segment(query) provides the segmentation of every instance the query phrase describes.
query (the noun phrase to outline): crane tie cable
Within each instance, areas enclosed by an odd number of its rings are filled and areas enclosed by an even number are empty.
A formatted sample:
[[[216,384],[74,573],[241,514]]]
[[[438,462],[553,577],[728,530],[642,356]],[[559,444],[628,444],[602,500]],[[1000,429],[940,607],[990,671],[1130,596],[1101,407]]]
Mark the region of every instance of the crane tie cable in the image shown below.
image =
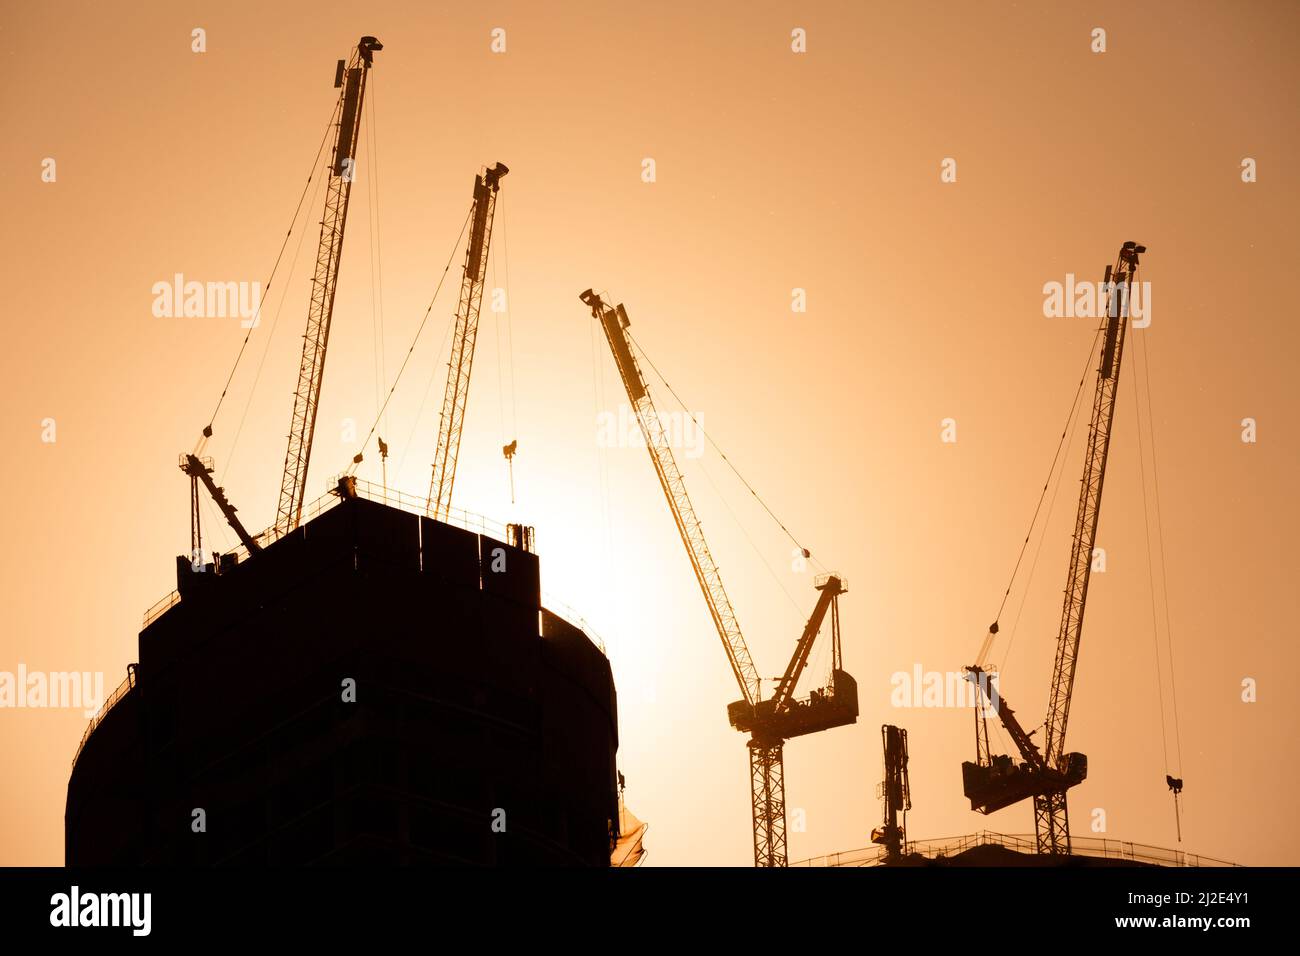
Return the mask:
[[[1140,346],[1135,342],[1134,373],[1131,377],[1134,398],[1136,431],[1139,455],[1139,470],[1141,481],[1148,580],[1151,591],[1151,617],[1152,635],[1155,653],[1157,700],[1161,729],[1161,742],[1165,768],[1169,769],[1168,739],[1163,690],[1160,668],[1160,647],[1157,614],[1157,601],[1152,558],[1151,521],[1149,512],[1145,454],[1142,432],[1142,418],[1141,393],[1138,383],[1136,356]],[[1152,429],[1152,423],[1148,417],[1147,427]]]
[[[694,414],[688,408],[629,331],[626,336],[633,342],[637,350],[680,406],[731,470],[777,525],[805,557],[811,557],[811,552],[803,546],[780,520],[757,492],[743,476],[713,439],[699,423]]]
[[[1007,586],[1005,590],[991,629],[996,628],[1012,588],[1025,554],[1054,473],[1065,444],[1079,403],[1101,332],[1101,326],[1099,326],[1088,354],[1088,358],[1075,394],[1046,479],[1036,506]]]
[[[406,368],[431,313],[463,237],[473,211],[472,207],[466,216],[447,262],[439,279],[432,298],[387,395],[365,440],[362,444],[362,449],[368,446],[370,440],[375,434],[383,415]],[[362,458],[359,451],[345,473],[350,475]]]
[[[316,171],[331,129],[335,126],[340,106],[336,103],[313,161],[310,172],[294,212],[291,223],[280,248],[263,293],[269,292],[286,249]],[[260,322],[262,297],[259,297],[257,309],[241,344],[239,351],[205,430],[205,437],[211,434],[212,427],[219,412],[241,361],[252,332]]]
[[[273,316],[270,327],[266,335],[261,357],[255,370],[241,417],[228,450],[222,472],[223,480],[233,463],[236,451],[259,385],[289,290],[289,285],[295,274],[307,234],[307,230],[300,230],[294,256],[289,262],[289,271]],[[320,189],[320,180],[311,195],[311,205],[314,206]]]
[[[1160,654],[1157,615],[1157,603],[1163,604],[1167,655],[1170,677],[1173,721],[1175,730],[1177,772],[1182,773],[1181,737],[1179,724],[1173,655],[1172,630],[1168,598],[1167,565],[1163,539],[1163,523],[1160,499],[1153,412],[1150,393],[1149,350],[1145,334],[1137,338],[1134,362],[1134,394],[1137,411],[1139,452],[1143,485],[1143,500],[1147,548],[1148,574],[1152,592],[1152,623],[1156,662],[1156,678],[1161,727],[1161,741],[1166,767],[1170,765],[1163,688],[1160,667]],[[1142,449],[1142,392],[1145,392],[1147,428],[1151,446],[1152,487],[1155,509],[1155,524],[1162,582],[1160,590],[1161,600],[1157,602],[1154,575],[1152,570],[1151,521],[1147,514],[1145,459]],[[1142,391],[1138,387],[1138,357],[1141,361]]]
[[[1172,631],[1168,596],[1167,569],[1163,536],[1163,522],[1159,488],[1158,468],[1150,392],[1150,377],[1148,359],[1149,346],[1145,344],[1145,334],[1138,340],[1143,343],[1141,349],[1148,414],[1148,425],[1151,439],[1152,459],[1152,471],[1155,505],[1157,536],[1160,557],[1167,651],[1171,680],[1171,692],[1176,749],[1179,772],[1182,767],[1181,739],[1173,658]]]

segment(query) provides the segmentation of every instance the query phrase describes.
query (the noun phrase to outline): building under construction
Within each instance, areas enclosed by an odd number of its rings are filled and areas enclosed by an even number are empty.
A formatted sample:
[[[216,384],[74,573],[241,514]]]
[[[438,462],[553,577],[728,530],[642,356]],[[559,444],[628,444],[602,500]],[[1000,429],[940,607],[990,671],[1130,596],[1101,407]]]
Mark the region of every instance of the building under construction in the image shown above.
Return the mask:
[[[68,864],[426,862],[634,865],[641,857],[640,826],[621,806],[616,696],[608,660],[583,628],[543,608],[531,527],[468,527],[452,504],[498,195],[509,168],[498,162],[475,177],[442,407],[427,497],[413,501],[387,488],[387,445],[377,432],[389,399],[323,506],[305,499],[368,75],[382,43],[366,35],[334,72],[338,101],[322,144],[325,198],[275,522],[259,535],[248,533],[205,456],[225,389],[194,450],[179,457],[190,484],[190,552],[176,559],[177,591],[147,618],[127,681],[88,730],[74,764],[65,816]],[[767,697],[641,365],[659,372],[632,336],[626,308],[590,288],[578,296],[604,334],[678,533],[741,697],[726,706],[728,723],[747,738],[754,865],[787,866],[784,748],[789,740],[853,725],[859,717],[858,686],[842,659],[839,604],[848,581],[825,567],[813,579],[818,598]],[[1145,246],[1127,241],[1105,275],[1105,310],[1095,346],[1097,375],[1065,600],[1042,747],[1004,701],[990,701],[1022,758],[992,752],[986,715],[977,710],[976,760],[963,765],[963,785],[973,809],[987,814],[1026,799],[1034,804],[1037,853],[1061,860],[1073,854],[1065,793],[1086,779],[1087,758],[1064,747],[1127,326],[1129,293]],[[906,731],[886,726],[885,814],[873,859],[897,865],[920,858],[905,834],[910,795]],[[206,494],[242,543],[238,551],[206,556],[199,519]],[[383,481],[371,487],[354,474],[375,438]],[[989,694],[987,660],[998,620],[966,677]],[[829,667],[820,682],[809,662],[822,629],[829,631]],[[737,471],[737,475],[805,560],[813,558]],[[512,487],[517,438],[502,448]],[[1167,776],[1176,801],[1183,781]]]
[[[382,43],[366,35],[333,72],[338,98],[318,157],[325,198],[275,524],[256,536],[245,528],[204,454],[221,400],[194,450],[179,457],[190,484],[190,553],[176,558],[177,590],[146,616],[136,664],[84,735],[69,782],[65,821],[65,860],[69,865],[421,863],[635,865],[643,855],[640,824],[621,806],[616,760],[618,733],[615,687],[604,650],[580,627],[542,607],[532,527],[467,521],[451,504],[498,189],[508,168],[499,163],[475,177],[455,333],[428,497],[415,501],[345,473],[325,499],[309,504],[305,496],[368,75]],[[200,514],[206,493],[242,543],[238,551],[204,552]],[[373,430],[382,463],[386,473],[387,445]]]
[[[247,561],[230,554],[198,571],[178,558],[179,587],[140,631],[138,664],[82,741],[69,782],[66,819],[66,864],[252,864],[349,863],[608,864],[619,821],[615,758],[618,743],[615,689],[606,655],[583,630],[540,606],[539,563],[522,528],[495,538],[365,498],[366,489],[345,484],[315,516]]]

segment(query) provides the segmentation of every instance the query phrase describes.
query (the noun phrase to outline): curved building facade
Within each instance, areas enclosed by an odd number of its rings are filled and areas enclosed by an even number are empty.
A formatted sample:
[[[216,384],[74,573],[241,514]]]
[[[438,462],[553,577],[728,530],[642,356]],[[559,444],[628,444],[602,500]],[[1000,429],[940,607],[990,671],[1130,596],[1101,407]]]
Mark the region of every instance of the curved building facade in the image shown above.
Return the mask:
[[[541,607],[538,558],[529,550],[373,501],[344,496],[330,509],[241,563],[227,557],[197,573],[178,558],[179,600],[139,633],[139,659],[129,685],[83,740],[69,783],[65,819],[66,864],[300,865],[319,864],[607,865],[618,828],[616,692],[606,655],[582,630]]]

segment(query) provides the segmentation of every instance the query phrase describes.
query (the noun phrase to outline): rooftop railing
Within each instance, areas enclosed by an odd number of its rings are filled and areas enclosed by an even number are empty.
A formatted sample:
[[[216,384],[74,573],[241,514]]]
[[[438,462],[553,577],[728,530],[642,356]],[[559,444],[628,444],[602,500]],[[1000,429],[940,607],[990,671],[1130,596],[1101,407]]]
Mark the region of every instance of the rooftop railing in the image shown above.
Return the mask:
[[[1071,855],[1075,856],[1123,860],[1171,867],[1234,867],[1238,864],[1183,851],[1124,841],[1086,837],[1071,837]],[[989,831],[981,831],[970,835],[925,841],[909,841],[904,848],[905,855],[918,854],[927,858],[950,857],[978,846],[995,845],[1018,852],[1032,854],[1037,852],[1036,838],[1031,834],[1002,834]],[[880,845],[808,859],[791,865],[810,867],[848,867],[881,865],[886,849]]]
[[[127,677],[109,696],[91,719],[80,741],[72,762],[74,766],[87,742],[95,730],[118,702],[126,696],[134,686],[135,681],[134,672],[134,665],[129,665]]]
[[[568,605],[551,595],[543,593],[542,598],[542,607],[559,617],[582,632],[601,652],[604,656],[608,657],[608,652],[604,642],[589,625],[586,620]]]

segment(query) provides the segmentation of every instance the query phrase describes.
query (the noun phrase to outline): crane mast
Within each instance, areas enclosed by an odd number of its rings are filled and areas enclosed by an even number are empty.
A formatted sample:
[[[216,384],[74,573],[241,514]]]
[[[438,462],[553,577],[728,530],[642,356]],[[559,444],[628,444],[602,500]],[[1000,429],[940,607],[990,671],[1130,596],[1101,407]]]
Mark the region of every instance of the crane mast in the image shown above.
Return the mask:
[[[623,305],[611,306],[590,289],[579,296],[603,327],[670,509],[743,698],[727,706],[730,724],[748,735],[754,860],[757,867],[784,867],[787,859],[783,748],[786,739],[856,722],[858,712],[856,682],[841,666],[838,598],[847,588],[837,574],[820,575],[814,584],[821,593],[772,699],[761,700],[761,683],[677,465],[662,421],[655,407],[626,331],[630,323]],[[808,661],[811,648],[828,613],[832,622],[832,672],[829,686],[812,691],[807,699],[794,699],[794,689]]]
[[[1013,711],[1001,700],[996,709],[1024,761],[1017,767],[1009,757],[987,754],[987,735],[981,747],[977,713],[977,762],[963,764],[965,791],[975,809],[987,813],[1032,796],[1038,852],[1061,855],[1071,852],[1066,792],[1087,777],[1087,759],[1082,753],[1065,753],[1065,740],[1096,539],[1134,276],[1146,247],[1133,242],[1125,242],[1114,266],[1107,265],[1103,284],[1105,324],[1089,427],[1079,502],[1074,525],[1066,585],[1041,752],[1015,718]],[[967,668],[966,677],[987,693],[984,669],[978,666]]]
[[[467,247],[454,335],[426,510],[435,518],[443,521],[449,513],[474,355],[497,196],[500,179],[510,171],[504,164],[499,163],[475,178],[470,237]]]
[[[351,189],[355,171],[355,159],[366,81],[375,53],[384,47],[375,37],[362,37],[347,63],[339,61],[334,85],[341,90],[337,109],[339,117],[325,188],[325,203],[293,407],[275,527],[278,534],[288,533],[300,524],[316,421]]]

